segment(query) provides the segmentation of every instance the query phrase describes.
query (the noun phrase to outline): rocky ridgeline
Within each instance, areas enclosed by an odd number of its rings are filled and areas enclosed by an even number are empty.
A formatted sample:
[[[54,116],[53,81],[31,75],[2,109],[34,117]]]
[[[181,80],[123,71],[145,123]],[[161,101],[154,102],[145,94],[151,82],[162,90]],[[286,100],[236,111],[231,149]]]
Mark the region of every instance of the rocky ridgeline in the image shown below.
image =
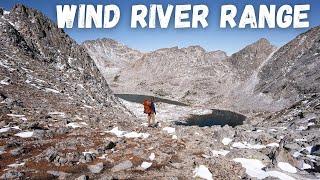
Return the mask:
[[[230,100],[229,96],[233,95],[233,91],[238,91],[240,86],[246,82],[257,70],[260,65],[277,49],[265,39],[261,39],[256,42],[246,47],[229,57],[222,51],[216,51],[208,52],[199,46],[192,46],[185,48],[180,48],[176,47],[160,49],[152,52],[146,53],[140,58],[125,59],[121,58],[117,59],[118,71],[114,74],[110,74],[107,76],[112,88],[116,92],[137,93],[161,96],[178,100],[194,105],[200,105],[209,104],[212,106],[223,108],[229,108],[232,106],[227,102],[234,101],[239,101],[243,99]],[[89,51],[93,51],[97,54],[105,54],[117,52],[120,53],[124,50],[118,52],[117,48],[113,49],[111,43],[107,43],[112,40],[98,40],[97,43],[92,43],[95,41],[85,42],[84,45]],[[100,68],[102,72],[111,70],[108,66],[109,58],[105,56],[102,58],[98,58]],[[130,54],[137,51],[127,48],[125,54]],[[132,63],[128,64],[121,63],[122,61]],[[247,109],[252,107],[241,105]],[[247,99],[242,101],[245,103],[250,100]],[[103,45],[98,43],[105,42]],[[251,92],[250,96],[254,95]]]
[[[118,74],[122,67],[130,66],[134,61],[142,57],[143,54],[141,52],[132,49],[111,39],[109,39],[103,38],[105,39],[101,39],[92,41],[86,41],[83,46],[87,49],[89,54],[93,59],[97,65],[100,70],[100,71],[107,80],[107,81],[112,83],[115,79],[116,75]]]
[[[125,59],[129,57],[123,57],[116,59],[118,71],[107,78],[111,85],[113,91],[124,93],[132,93],[153,94],[182,100],[185,102],[195,102],[199,101],[199,93],[204,99],[214,96],[219,98],[220,94],[215,94],[217,93],[226,86],[228,86],[228,76],[229,69],[224,63],[220,62],[227,57],[225,52],[221,51],[206,52],[204,49],[198,46],[192,46],[185,48],[180,48],[176,47],[160,49],[149,53],[140,53],[140,58]],[[92,41],[83,43],[90,53],[91,51],[100,50],[95,54],[105,54],[118,52],[118,48],[114,49],[108,45],[110,40],[100,40],[98,42],[106,42],[102,45],[97,43],[93,44]],[[102,72],[112,70],[113,68],[106,67],[109,65],[99,66]],[[106,57],[98,60],[103,63],[107,65],[110,60]],[[126,48],[126,52],[123,54],[131,54],[137,52],[134,50]],[[130,64],[126,64],[120,63],[122,60],[126,62],[130,62]],[[217,68],[212,69],[213,66]],[[221,86],[216,86],[218,84]]]
[[[302,98],[306,95],[319,92],[320,82],[319,74],[320,60],[320,27],[316,27],[302,34],[278,50],[266,63],[259,73],[259,83],[255,89],[257,91],[273,97],[275,99],[288,99],[293,102]]]
[[[319,27],[315,27],[307,32],[302,34],[284,46],[278,49],[263,38],[228,57],[224,52],[220,51],[207,52],[202,48],[198,46],[192,46],[185,48],[166,48],[143,54],[141,58],[125,59],[128,57],[118,59],[119,65],[115,74],[106,77],[112,85],[112,89],[116,92],[125,93],[156,95],[178,100],[193,105],[208,105],[211,107],[229,109],[247,114],[254,112],[276,111],[288,106],[295,101],[300,99],[306,94],[319,92],[319,80],[317,70],[319,66]],[[119,50],[113,48],[107,42],[112,40],[99,40],[99,42],[105,41],[104,47],[98,44],[92,45],[94,41],[86,42],[84,44],[89,51],[92,49],[99,50],[94,52],[105,54],[112,53]],[[104,64],[109,61],[107,56],[98,60]],[[126,47],[126,55],[136,51]],[[110,69],[105,66],[99,66],[102,71],[107,71]],[[130,65],[121,64],[120,61],[131,62]]]

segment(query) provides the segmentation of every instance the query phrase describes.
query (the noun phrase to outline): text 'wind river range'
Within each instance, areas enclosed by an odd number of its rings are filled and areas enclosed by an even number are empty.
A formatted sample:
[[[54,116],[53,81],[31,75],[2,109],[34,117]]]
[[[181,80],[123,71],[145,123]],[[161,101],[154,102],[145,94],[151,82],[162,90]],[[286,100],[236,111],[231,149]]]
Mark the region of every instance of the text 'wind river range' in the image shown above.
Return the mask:
[[[310,4],[301,4],[292,6],[288,5],[277,6],[275,5],[260,5],[258,9],[251,5],[246,5],[240,13],[239,9],[234,5],[222,5],[220,11],[220,28],[291,28],[309,28],[308,13],[310,10]],[[168,28],[172,20],[173,22],[173,27],[177,29],[186,28],[205,28],[209,26],[208,17],[210,11],[208,6],[203,4],[197,5],[186,4],[182,5],[168,5],[164,9],[163,5],[157,4],[152,4],[148,7],[144,5],[133,5],[131,8],[131,28],[148,28],[152,29],[157,28]],[[58,28],[73,28],[76,15],[77,13],[77,28],[105,28],[107,29],[116,27],[121,17],[121,10],[116,4],[102,5],[89,5],[82,4],[78,5],[56,5]]]

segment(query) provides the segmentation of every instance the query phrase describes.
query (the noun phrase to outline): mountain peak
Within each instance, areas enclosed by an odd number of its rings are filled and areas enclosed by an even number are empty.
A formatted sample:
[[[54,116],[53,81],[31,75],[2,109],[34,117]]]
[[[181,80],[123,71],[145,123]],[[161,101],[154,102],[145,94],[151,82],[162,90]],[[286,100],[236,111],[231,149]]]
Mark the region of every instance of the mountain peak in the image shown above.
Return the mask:
[[[259,43],[270,44],[269,40],[265,38],[261,38],[255,43]]]
[[[240,77],[244,78],[248,78],[252,73],[252,72],[260,66],[260,64],[266,60],[270,54],[276,50],[276,47],[271,44],[270,43],[267,39],[263,38],[262,38],[257,41],[247,46],[238,52],[233,54],[227,60],[232,66],[241,76]]]
[[[252,46],[250,47],[255,46],[259,48],[267,47],[267,48],[271,46],[273,46],[268,39],[264,38],[260,38],[259,40],[251,44]]]

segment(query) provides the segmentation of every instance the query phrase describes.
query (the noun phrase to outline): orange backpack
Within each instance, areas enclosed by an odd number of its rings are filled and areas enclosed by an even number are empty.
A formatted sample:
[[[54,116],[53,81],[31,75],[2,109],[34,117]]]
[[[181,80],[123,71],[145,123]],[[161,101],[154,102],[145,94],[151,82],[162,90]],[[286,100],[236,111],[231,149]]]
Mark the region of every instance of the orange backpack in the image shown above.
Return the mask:
[[[144,100],[143,104],[144,106],[144,113],[147,114],[151,114],[152,113],[151,102],[148,100]]]

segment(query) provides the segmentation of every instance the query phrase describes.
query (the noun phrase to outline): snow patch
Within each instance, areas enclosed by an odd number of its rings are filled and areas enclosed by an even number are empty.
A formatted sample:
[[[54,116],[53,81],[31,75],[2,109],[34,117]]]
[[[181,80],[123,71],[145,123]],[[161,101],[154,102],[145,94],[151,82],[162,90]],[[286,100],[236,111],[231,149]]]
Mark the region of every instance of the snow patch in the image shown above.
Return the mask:
[[[246,170],[246,172],[249,176],[258,178],[259,179],[263,179],[269,176],[268,175],[265,171],[261,170],[266,166],[259,160],[255,159],[237,158],[234,158],[236,159],[232,159],[236,162],[239,162]]]
[[[149,137],[151,135],[147,133],[140,133],[134,132],[130,132],[125,134],[124,133],[124,137],[129,138],[141,138],[145,139]]]
[[[303,163],[302,169],[312,169],[312,166],[306,163]]]
[[[23,162],[21,163],[16,163],[8,165],[8,167],[12,168],[16,168],[20,166],[24,166],[26,164]]]
[[[220,155],[225,156],[231,151],[223,150],[211,150],[212,157],[213,156],[215,156],[216,157]]]
[[[197,167],[196,167],[193,173],[194,173],[194,176],[192,177],[196,178],[200,178],[208,180],[213,180],[212,175],[212,174],[206,166],[202,165],[201,165]]]
[[[21,132],[14,135],[22,138],[28,138],[32,137],[34,132],[30,131],[24,131],[26,132]]]
[[[306,126],[300,126],[295,130],[300,131],[308,130],[306,129],[309,127]]]
[[[236,142],[232,144],[232,147],[240,149],[261,149],[266,147],[267,146],[257,144],[253,145],[255,144],[250,144],[246,142]]]
[[[169,127],[165,127],[161,130],[168,132],[167,133],[171,134],[175,133],[175,128]]]
[[[147,168],[151,167],[152,163],[148,162],[143,162],[141,165],[142,168],[145,169],[149,169]]]
[[[278,162],[277,166],[282,170],[290,173],[297,173],[297,169],[290,164],[285,162]]]
[[[9,77],[5,77],[4,79],[0,81],[0,84],[5,85],[9,85],[10,83],[10,78]]]
[[[311,122],[307,124],[308,128],[310,126],[314,126],[316,124],[312,122]]]
[[[7,128],[2,128],[0,129],[0,133],[2,133],[6,132],[10,130],[10,127],[5,127]]]
[[[3,14],[5,15],[9,15],[10,13],[10,11],[5,11],[4,9]]]
[[[300,152],[294,152],[293,155],[293,157],[297,158],[298,157],[302,155]]]
[[[279,147],[279,143],[270,143],[265,146],[269,147]]]
[[[19,118],[25,117],[25,115],[21,115],[13,114],[7,114],[7,116]]]
[[[76,123],[78,122],[71,122],[73,123],[69,123],[65,126],[75,128],[80,128],[84,126],[87,126],[88,124],[84,122]]]
[[[78,84],[76,85],[83,89],[85,89],[83,85],[84,84]]]
[[[276,132],[278,130],[274,129],[269,129],[270,132]]]
[[[27,121],[27,117],[26,119],[25,115],[21,115],[11,114],[7,114],[7,116],[17,118],[21,119],[19,120]]]
[[[241,163],[242,166],[246,169],[246,173],[250,176],[259,179],[263,179],[269,177],[269,176],[278,178],[281,180],[295,180],[295,179],[281,172],[277,171],[266,171],[262,170],[265,166],[260,160],[254,159],[239,158],[235,158],[234,161],[237,162]]]
[[[93,109],[93,107],[88,105],[84,105],[84,107],[89,109]]]
[[[20,126],[15,126],[11,127],[12,129],[21,130],[19,127]]]
[[[22,130],[17,126],[14,126],[12,127],[5,127],[0,129],[0,133],[8,132],[10,129]]]
[[[12,68],[6,64],[4,64],[4,63],[0,61],[0,66],[1,66],[7,69],[11,72],[17,70]]]
[[[117,128],[119,127],[116,127],[111,130],[106,132],[108,132],[111,133],[117,136],[118,137],[122,137],[124,133],[127,133],[124,131],[122,131]]]
[[[302,151],[305,150],[307,150],[309,153],[310,154],[313,146],[307,146],[307,147],[302,149]]]
[[[229,145],[232,141],[232,139],[228,138],[223,138],[222,143],[225,145]]]
[[[108,154],[102,154],[104,155],[98,157],[96,158],[102,159],[106,159],[107,155]]]
[[[152,162],[155,158],[155,154],[153,153],[151,153],[149,157],[149,158]]]
[[[116,127],[111,130],[106,132],[111,133],[117,136],[118,137],[134,138],[141,138],[145,139],[149,137],[151,135],[147,133],[128,132],[119,130],[119,128],[117,127]]]
[[[61,93],[57,90],[49,88],[45,88],[45,91],[48,92],[57,93]]]
[[[65,113],[63,112],[49,112],[48,115],[55,115],[63,117],[65,117]]]

